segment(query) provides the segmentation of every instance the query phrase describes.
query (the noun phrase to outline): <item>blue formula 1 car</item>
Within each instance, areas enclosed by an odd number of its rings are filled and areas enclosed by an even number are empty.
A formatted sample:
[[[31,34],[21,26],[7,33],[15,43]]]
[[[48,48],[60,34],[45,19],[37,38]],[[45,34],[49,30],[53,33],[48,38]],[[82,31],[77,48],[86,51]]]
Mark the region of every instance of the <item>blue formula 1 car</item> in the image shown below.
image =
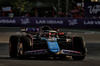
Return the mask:
[[[22,29],[22,32],[25,32],[21,35],[12,35],[10,38],[9,45],[9,49],[10,57],[17,57],[21,58],[26,57],[53,57],[66,58],[66,56],[72,56],[73,60],[83,60],[85,57],[87,52],[86,51],[85,43],[83,37],[75,37],[77,36],[72,37],[68,36],[63,32],[61,32],[57,29],[51,28],[47,26],[45,26],[41,28],[28,28]]]

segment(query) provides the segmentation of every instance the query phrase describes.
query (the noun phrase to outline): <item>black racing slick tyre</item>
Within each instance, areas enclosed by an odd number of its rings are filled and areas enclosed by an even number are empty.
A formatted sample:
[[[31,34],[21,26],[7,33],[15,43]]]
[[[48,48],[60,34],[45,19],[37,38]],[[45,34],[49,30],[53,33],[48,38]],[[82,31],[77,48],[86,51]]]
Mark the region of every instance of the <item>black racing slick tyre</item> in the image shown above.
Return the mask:
[[[82,53],[82,55],[78,56],[72,56],[73,60],[83,60],[85,57],[87,52],[86,51],[85,43],[83,37],[73,37],[72,42],[73,40],[72,44],[73,43],[72,47],[73,45],[73,50],[77,51]]]
[[[20,36],[18,36],[14,35],[10,37],[9,44],[9,54],[11,58],[16,58],[17,56],[17,46],[19,39]]]
[[[20,38],[20,42],[22,45],[21,49],[20,47],[21,51],[20,49],[19,52],[22,51],[22,54],[18,53],[18,57],[21,58],[25,58],[24,54],[25,54],[26,51],[30,51],[31,49],[31,45],[30,47],[31,43],[31,39],[29,37],[23,36]]]

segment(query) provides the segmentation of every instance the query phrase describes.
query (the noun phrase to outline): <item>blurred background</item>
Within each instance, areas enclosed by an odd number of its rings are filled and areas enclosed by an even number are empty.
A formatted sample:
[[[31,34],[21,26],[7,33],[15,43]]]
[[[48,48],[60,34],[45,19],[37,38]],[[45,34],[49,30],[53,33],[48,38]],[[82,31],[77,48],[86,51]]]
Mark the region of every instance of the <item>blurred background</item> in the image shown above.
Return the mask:
[[[100,0],[0,0],[0,17],[60,17],[75,18],[84,18],[84,2],[100,2]]]

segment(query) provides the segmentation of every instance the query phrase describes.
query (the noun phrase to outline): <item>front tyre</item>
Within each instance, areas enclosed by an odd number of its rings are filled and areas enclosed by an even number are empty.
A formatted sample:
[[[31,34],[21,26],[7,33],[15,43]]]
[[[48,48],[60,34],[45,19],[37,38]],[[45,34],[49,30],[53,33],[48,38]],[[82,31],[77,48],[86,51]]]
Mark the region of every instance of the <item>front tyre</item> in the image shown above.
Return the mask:
[[[86,51],[85,43],[83,38],[81,37],[73,37],[72,42],[73,40],[72,44],[73,43],[72,47],[73,45],[73,50],[76,51],[83,53],[81,54],[83,55],[77,56],[72,56],[73,60],[83,60],[85,57],[87,52]]]
[[[16,58],[17,56],[17,46],[20,36],[19,36],[14,35],[10,37],[9,44],[9,54],[11,58]]]
[[[29,37],[23,36],[20,38],[20,43],[18,47],[18,57],[21,58],[25,58],[24,54],[25,54],[26,51],[30,51],[31,49],[31,45],[30,47],[31,43],[31,39]]]

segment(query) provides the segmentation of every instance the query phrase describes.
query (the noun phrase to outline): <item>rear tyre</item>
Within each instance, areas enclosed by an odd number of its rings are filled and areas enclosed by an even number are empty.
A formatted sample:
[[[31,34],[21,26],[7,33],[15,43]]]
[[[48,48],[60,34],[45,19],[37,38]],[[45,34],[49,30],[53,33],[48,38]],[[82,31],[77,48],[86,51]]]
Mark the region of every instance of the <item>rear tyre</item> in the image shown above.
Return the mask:
[[[9,44],[9,54],[11,58],[16,58],[17,56],[17,46],[19,39],[20,36],[16,36],[14,35],[10,37]]]
[[[72,56],[73,60],[83,60],[85,58],[86,54],[86,49],[84,39],[81,37],[73,37],[73,50],[77,51],[82,53],[82,55],[78,56]]]

